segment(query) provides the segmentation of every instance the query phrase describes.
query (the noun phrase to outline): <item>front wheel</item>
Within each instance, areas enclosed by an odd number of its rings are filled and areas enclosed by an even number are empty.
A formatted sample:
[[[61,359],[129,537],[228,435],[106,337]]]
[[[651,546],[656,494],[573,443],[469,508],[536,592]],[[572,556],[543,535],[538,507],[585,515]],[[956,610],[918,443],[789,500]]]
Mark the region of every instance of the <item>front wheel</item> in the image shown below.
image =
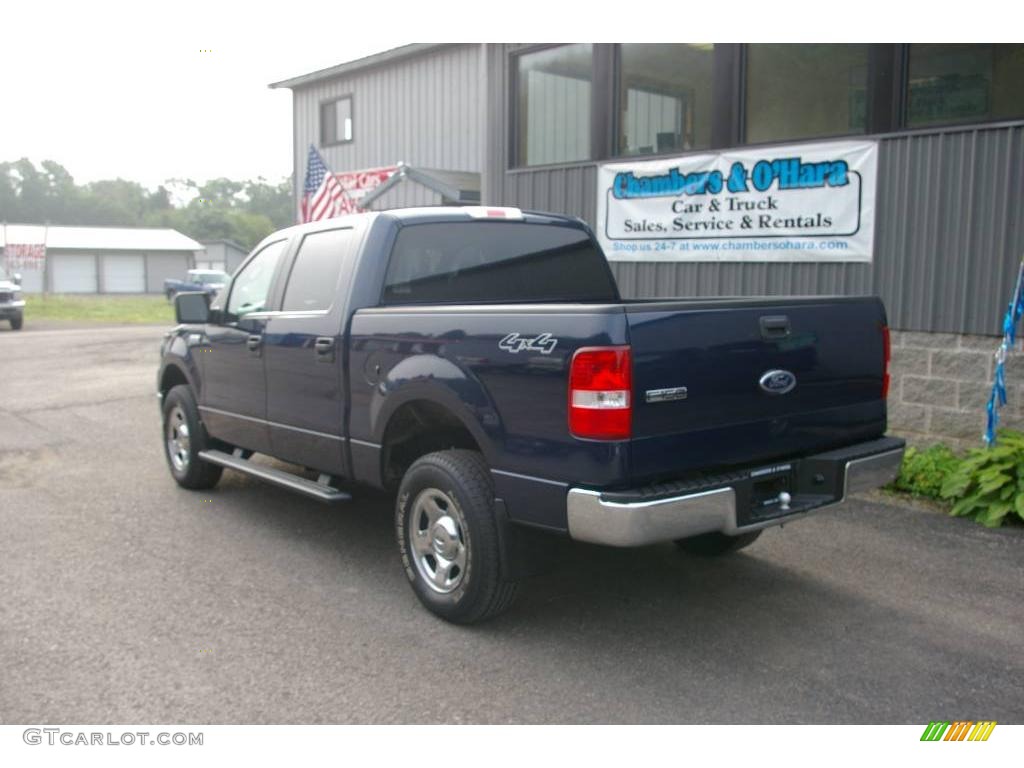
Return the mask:
[[[509,608],[517,593],[517,583],[502,577],[501,550],[494,510],[494,495],[489,471],[481,455],[469,450],[449,450],[426,455],[414,462],[402,479],[396,504],[396,535],[404,567],[414,592],[425,607],[436,615],[452,623],[471,624],[496,616]]]
[[[170,389],[163,401],[163,430],[165,454],[171,473],[177,483],[183,487],[194,490],[213,488],[219,482],[223,467],[200,460],[198,453],[206,448],[207,440],[205,430],[199,418],[198,409],[190,388],[186,385],[179,385]]]
[[[754,543],[761,534],[760,530],[733,536],[729,536],[719,532],[709,533],[675,541],[676,546],[686,553],[703,556],[719,556],[740,550]]]
[[[23,325],[23,315],[19,314],[10,317],[10,323],[12,330],[20,330]]]

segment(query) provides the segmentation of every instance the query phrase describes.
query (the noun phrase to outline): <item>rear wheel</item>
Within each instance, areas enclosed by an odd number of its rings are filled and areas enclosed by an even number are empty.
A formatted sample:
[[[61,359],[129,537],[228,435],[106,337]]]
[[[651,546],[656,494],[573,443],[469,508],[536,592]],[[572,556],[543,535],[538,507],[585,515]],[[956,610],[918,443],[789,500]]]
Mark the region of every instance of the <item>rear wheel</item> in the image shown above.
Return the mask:
[[[504,612],[513,603],[518,584],[502,576],[501,550],[494,510],[494,494],[488,469],[480,453],[466,450],[451,450],[429,454],[417,460],[404,475],[396,503],[396,534],[404,567],[414,592],[426,608],[443,619],[464,625],[479,622]]]
[[[20,330],[23,325],[23,315],[19,314],[10,317],[10,323],[12,330]]]
[[[719,532],[709,533],[675,541],[676,546],[686,553],[703,556],[719,556],[740,550],[754,543],[761,534],[760,530],[733,536],[729,536]]]
[[[165,455],[172,475],[177,483],[183,487],[195,490],[212,488],[219,482],[223,467],[200,460],[198,453],[207,447],[208,439],[204,428],[199,419],[198,410],[190,388],[186,385],[179,385],[172,388],[163,399],[163,430]]]

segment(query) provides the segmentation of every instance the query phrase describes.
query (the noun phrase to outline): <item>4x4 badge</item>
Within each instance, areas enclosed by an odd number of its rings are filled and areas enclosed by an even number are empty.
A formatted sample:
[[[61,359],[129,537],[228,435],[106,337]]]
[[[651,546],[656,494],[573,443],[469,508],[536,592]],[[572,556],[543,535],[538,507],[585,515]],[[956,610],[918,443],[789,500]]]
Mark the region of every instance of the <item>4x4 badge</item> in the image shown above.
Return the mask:
[[[559,341],[549,333],[543,333],[531,338],[521,336],[517,333],[510,333],[500,340],[498,345],[500,349],[516,354],[523,350],[537,352],[546,355],[551,354]]]

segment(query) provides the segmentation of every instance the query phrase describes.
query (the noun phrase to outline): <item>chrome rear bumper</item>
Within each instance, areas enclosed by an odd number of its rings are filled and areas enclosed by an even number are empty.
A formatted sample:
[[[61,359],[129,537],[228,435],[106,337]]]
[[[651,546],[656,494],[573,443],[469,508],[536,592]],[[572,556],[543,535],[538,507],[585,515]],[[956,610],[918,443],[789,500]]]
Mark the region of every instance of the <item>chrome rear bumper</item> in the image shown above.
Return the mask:
[[[793,493],[790,510],[780,505],[779,512],[760,518],[740,514],[738,498],[749,499],[751,487],[762,474],[756,469],[729,485],[672,497],[630,501],[607,498],[608,494],[593,489],[573,488],[568,491],[567,508],[569,535],[574,539],[587,542],[622,547],[640,546],[714,532],[734,535],[783,524],[843,503],[850,494],[882,486],[892,481],[898,475],[904,451],[902,440],[885,438],[866,445],[881,447],[878,452],[865,455],[855,446],[844,451],[836,451],[783,465],[794,481],[794,491],[807,484],[801,477],[801,464],[805,469],[804,474],[813,470],[815,482],[827,473],[817,471],[823,467],[834,467],[831,492],[806,494]]]

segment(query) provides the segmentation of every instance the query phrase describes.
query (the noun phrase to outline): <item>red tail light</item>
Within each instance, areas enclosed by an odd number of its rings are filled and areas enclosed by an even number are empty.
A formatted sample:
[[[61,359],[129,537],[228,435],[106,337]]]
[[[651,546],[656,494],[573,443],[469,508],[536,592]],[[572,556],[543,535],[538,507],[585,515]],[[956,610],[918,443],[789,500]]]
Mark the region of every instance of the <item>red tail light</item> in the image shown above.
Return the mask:
[[[886,399],[888,395],[890,384],[889,366],[891,358],[891,348],[890,331],[887,325],[881,327],[883,340],[883,355],[884,359],[883,374],[882,399]]]
[[[631,391],[631,351],[629,346],[582,348],[576,351],[572,359],[569,378],[568,419],[570,432],[574,437],[608,440],[628,439],[631,435],[632,406]]]

